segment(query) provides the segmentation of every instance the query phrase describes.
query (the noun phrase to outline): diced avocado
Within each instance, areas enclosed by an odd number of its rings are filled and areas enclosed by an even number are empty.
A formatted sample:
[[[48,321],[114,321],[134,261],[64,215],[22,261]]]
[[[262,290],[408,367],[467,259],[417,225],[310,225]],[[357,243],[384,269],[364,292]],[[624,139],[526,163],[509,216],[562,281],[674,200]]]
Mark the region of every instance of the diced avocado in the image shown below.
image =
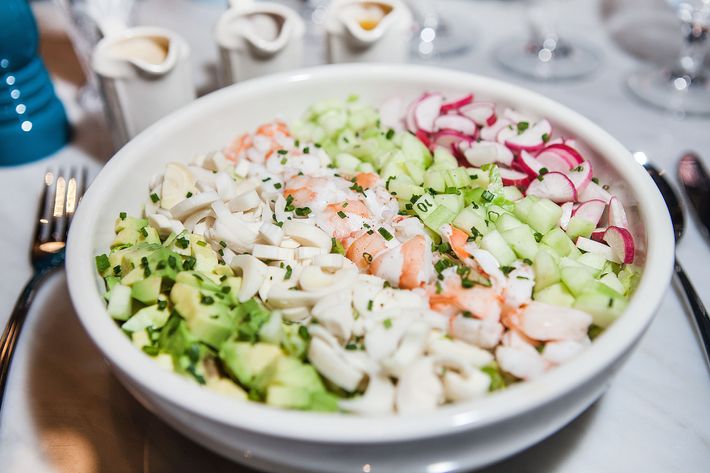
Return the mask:
[[[581,236],[586,238],[590,237],[595,228],[595,224],[583,218],[576,216],[572,216],[568,224],[566,232],[569,237],[574,241]]]
[[[189,236],[192,255],[196,260],[195,270],[210,274],[218,265],[218,255],[203,238],[197,235],[191,234]]]
[[[131,332],[142,330],[148,328],[158,329],[163,327],[171,314],[166,308],[160,309],[158,305],[156,304],[142,308],[137,312],[121,326],[122,329]]]
[[[579,309],[592,315],[594,324],[605,329],[612,322],[617,319],[624,310],[628,304],[627,300],[620,294],[607,286],[605,284],[594,282],[578,295],[573,307]]]
[[[533,265],[535,276],[535,290],[539,291],[560,281],[560,273],[558,265],[550,250],[541,247],[536,254]]]
[[[145,277],[145,273],[143,268],[138,267],[133,269],[121,279],[121,284],[124,285],[131,286],[137,282],[142,281]]]
[[[115,247],[123,245],[132,245],[136,244],[141,236],[140,231],[132,227],[124,228],[124,229],[117,233],[113,241],[110,246]]]
[[[162,279],[158,276],[152,276],[136,282],[131,286],[131,296],[135,299],[145,304],[154,304],[157,302],[161,287]]]
[[[150,226],[146,226],[144,232],[146,233],[142,235],[142,240],[150,244],[162,244],[158,233],[156,229]]]
[[[308,341],[304,338],[303,333],[300,329],[301,325],[295,324],[282,324],[283,337],[281,343],[283,348],[289,356],[300,359],[304,359],[308,349]]]
[[[538,249],[538,244],[530,227],[526,225],[521,225],[507,230],[500,233],[503,238],[517,255],[521,258],[534,259]]]
[[[554,228],[546,233],[541,240],[542,243],[550,247],[560,256],[567,256],[573,253],[577,255],[578,251],[573,242],[565,232],[560,228]]]
[[[138,349],[142,349],[143,347],[151,345],[150,337],[147,331],[145,329],[141,330],[134,331],[131,335],[131,340],[134,346],[136,346]]]
[[[237,328],[236,337],[241,341],[257,342],[258,338],[258,333],[262,326],[269,320],[271,312],[260,302],[256,299],[252,298],[236,306],[233,313]]]
[[[148,221],[147,219],[131,217],[132,216],[123,216],[123,218],[120,217],[116,219],[114,227],[115,232],[118,233],[126,229],[132,229],[138,231],[148,225]]]
[[[266,393],[266,403],[273,406],[285,408],[308,410],[331,411],[337,410],[337,398],[327,392],[315,368],[296,359],[288,357],[282,357],[277,360],[273,369],[267,372],[270,376]],[[263,384],[264,380],[260,378],[259,383]]]
[[[533,299],[537,301],[560,306],[570,307],[575,303],[575,299],[562,283],[556,283],[534,293]]]
[[[222,344],[219,352],[219,356],[228,372],[243,385],[251,387],[256,379],[264,373],[269,367],[273,363],[278,359],[284,357],[283,351],[276,345],[261,343],[252,344],[245,342],[239,342],[234,340],[230,340]]]
[[[187,327],[197,339],[215,348],[219,348],[222,343],[233,333],[235,324],[229,308],[214,297],[203,295],[197,287],[188,284],[177,282],[171,290],[170,297],[176,311],[185,318]]]
[[[132,312],[131,289],[130,287],[118,284],[113,287],[109,299],[107,310],[111,317],[118,320],[126,320],[130,317]]]
[[[208,291],[216,292],[220,291],[220,287],[212,281],[212,279],[207,277],[207,275],[198,271],[182,271],[176,275],[176,283],[181,283],[190,285]]]
[[[247,400],[247,393],[232,381],[224,378],[208,378],[207,382],[207,386],[211,389],[221,394],[243,400]]]
[[[241,287],[242,277],[232,276],[224,280],[222,288],[224,289],[225,286],[230,288],[228,293],[232,304],[235,305],[239,304],[238,294]]]

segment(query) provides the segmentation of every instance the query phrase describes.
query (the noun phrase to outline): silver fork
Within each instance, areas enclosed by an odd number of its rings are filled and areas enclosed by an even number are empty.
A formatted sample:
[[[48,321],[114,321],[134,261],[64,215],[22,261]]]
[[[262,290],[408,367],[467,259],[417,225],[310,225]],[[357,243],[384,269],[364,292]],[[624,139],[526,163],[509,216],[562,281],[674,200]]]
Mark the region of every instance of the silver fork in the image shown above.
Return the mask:
[[[22,326],[38,288],[47,276],[63,266],[64,262],[67,233],[77,206],[86,186],[87,172],[86,167],[72,168],[67,172],[61,169],[56,173],[48,169],[44,176],[44,185],[31,252],[31,261],[33,268],[33,275],[24,288],[16,303],[0,340],[0,410],[1,410],[11,362]]]

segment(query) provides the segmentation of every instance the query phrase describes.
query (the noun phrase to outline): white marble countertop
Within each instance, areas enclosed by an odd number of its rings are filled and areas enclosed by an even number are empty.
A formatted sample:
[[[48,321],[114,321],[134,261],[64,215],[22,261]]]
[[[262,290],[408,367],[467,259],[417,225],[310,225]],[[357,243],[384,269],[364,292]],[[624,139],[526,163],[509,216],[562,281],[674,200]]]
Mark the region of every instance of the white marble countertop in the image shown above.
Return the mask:
[[[172,472],[247,472],[185,439],[140,406],[115,379],[77,321],[68,296],[64,274],[59,273],[45,284],[29,315],[16,356],[0,422],[0,470],[7,473]],[[691,324],[677,293],[670,287],[652,325],[606,394],[584,414],[546,441],[484,471],[491,472],[617,472],[640,471],[655,473],[707,471],[710,454],[710,378]],[[604,54],[604,64],[595,76],[576,82],[545,85],[509,77],[491,62],[491,46],[508,34],[525,32],[518,2],[439,1],[457,22],[467,22],[475,33],[475,49],[462,57],[438,63],[444,66],[504,78],[547,95],[591,118],[632,149],[642,149],[675,178],[674,166],[682,150],[696,149],[710,165],[710,121],[676,118],[647,108],[632,100],[623,88],[624,75],[642,63],[621,51],[609,36],[609,23],[602,20],[600,3],[584,0],[572,0],[564,4],[562,32],[570,32],[597,46]],[[0,234],[0,258],[5,268],[0,274],[0,322],[3,326],[30,271],[28,251],[42,174],[49,165],[85,162],[97,170],[111,153],[102,120],[82,114],[75,102],[75,88],[58,77],[58,88],[74,125],[75,141],[50,159],[28,165],[0,169],[3,230]],[[210,40],[212,26],[220,11],[219,1],[152,0],[139,4],[138,21],[180,29],[193,46],[196,76],[201,91],[212,89],[216,51]],[[710,305],[710,249],[691,222],[677,253],[704,300]],[[678,38],[663,36],[661,28],[656,35],[645,30],[645,38],[658,42],[657,51],[672,49]],[[314,53],[309,61],[320,62]],[[49,6],[39,4],[43,14]],[[614,2],[604,1],[606,9]]]

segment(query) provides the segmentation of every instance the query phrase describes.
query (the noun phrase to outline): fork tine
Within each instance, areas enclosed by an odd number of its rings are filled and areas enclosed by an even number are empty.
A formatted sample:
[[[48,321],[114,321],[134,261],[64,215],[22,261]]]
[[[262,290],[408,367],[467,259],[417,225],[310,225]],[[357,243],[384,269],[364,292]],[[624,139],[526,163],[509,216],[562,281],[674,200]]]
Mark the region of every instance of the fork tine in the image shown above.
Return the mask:
[[[48,168],[45,172],[44,177],[42,194],[34,240],[38,243],[46,242],[49,238],[53,221],[52,213],[54,198],[54,187],[56,179],[56,174],[52,169]]]
[[[66,222],[67,179],[66,172],[63,168],[60,168],[56,180],[52,215],[54,219],[54,223],[51,236],[54,241],[64,241],[63,238],[65,232]]]
[[[66,241],[70,226],[77,207],[83,195],[86,188],[88,169],[86,166],[79,166],[78,170],[73,167],[70,170],[69,178],[67,182],[66,201],[66,218],[64,230],[62,237],[59,241]]]

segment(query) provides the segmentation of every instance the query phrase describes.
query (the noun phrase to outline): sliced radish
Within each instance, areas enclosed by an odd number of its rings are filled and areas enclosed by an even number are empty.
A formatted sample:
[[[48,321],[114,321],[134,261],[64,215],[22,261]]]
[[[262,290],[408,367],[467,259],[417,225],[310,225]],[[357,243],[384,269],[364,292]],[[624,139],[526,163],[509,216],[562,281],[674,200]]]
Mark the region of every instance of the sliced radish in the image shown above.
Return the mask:
[[[408,105],[405,116],[405,125],[408,130],[413,133],[417,132],[416,120],[415,122],[414,111],[416,107],[421,98],[427,96],[425,95],[413,101]]]
[[[493,125],[496,121],[495,104],[484,102],[476,102],[462,107],[457,111],[462,115],[471,119],[479,126],[484,127]]]
[[[434,121],[439,116],[441,105],[444,97],[440,94],[435,93],[428,95],[420,100],[416,105],[414,109],[414,118],[417,128],[428,132],[434,132]]]
[[[541,150],[540,154],[548,152],[553,152],[558,154],[569,162],[572,163],[571,167],[581,164],[584,160],[580,153],[572,147],[570,146],[571,140],[568,140],[563,143],[548,143],[546,147]]]
[[[465,141],[471,141],[470,137],[462,133],[452,130],[443,130],[434,134],[432,138],[430,148],[438,146],[442,146],[453,152],[458,152],[460,142]]]
[[[622,263],[627,264],[633,263],[635,250],[633,237],[627,229],[621,227],[609,226],[604,234],[603,240],[611,247],[615,254]]]
[[[554,171],[565,172],[571,169],[577,165],[577,163],[569,161],[563,156],[555,152],[547,151],[544,149],[536,155],[536,159],[546,168],[550,171]]]
[[[512,124],[510,120],[503,118],[499,119],[492,125],[487,126],[481,129],[479,135],[482,140],[491,141],[495,141],[499,131]]]
[[[451,115],[442,115],[437,117],[434,121],[433,125],[435,131],[448,130],[452,130],[471,136],[475,135],[476,129],[476,124],[469,118],[459,115],[449,114]]]
[[[512,169],[500,167],[499,172],[502,179],[504,185],[509,186],[527,186],[530,181],[530,177],[526,173],[522,172]]]
[[[459,149],[463,154],[466,159],[471,166],[479,167],[485,164],[496,162],[504,164],[508,166],[512,164],[514,156],[512,152],[505,146],[495,142],[482,141],[478,142],[460,142]]]
[[[464,96],[447,102],[442,104],[440,109],[440,113],[444,114],[449,112],[458,110],[462,107],[472,103],[474,99],[474,95],[470,93]]]
[[[532,123],[535,122],[535,118],[531,116],[522,113],[516,110],[509,108],[505,108],[503,112],[502,116],[510,120],[515,123],[524,122]]]
[[[551,135],[552,129],[550,122],[545,119],[541,119],[521,133],[511,137],[506,137],[504,144],[514,150],[520,150],[535,151],[544,147],[545,143],[545,139]]]
[[[577,192],[575,187],[571,180],[565,174],[557,172],[550,172],[532,180],[526,191],[526,195],[532,195],[543,198],[549,199],[557,203],[572,202],[577,199]]]
[[[583,237],[578,237],[575,245],[581,250],[601,256],[607,260],[617,263],[621,263],[622,262],[612,248],[606,244]]]
[[[594,199],[581,204],[573,211],[572,215],[579,217],[591,222],[595,225],[597,225],[602,216],[603,213],[606,208],[606,204],[603,200]]]
[[[521,151],[516,159],[516,163],[521,170],[526,173],[531,177],[536,177],[544,166],[531,154],[526,151]]]
[[[611,199],[612,195],[610,193],[594,182],[592,180],[587,186],[579,195],[579,201],[584,202],[597,199],[603,201],[608,204]]]
[[[590,161],[584,161],[583,163],[565,173],[574,184],[578,194],[583,192],[586,188],[591,182],[592,176],[592,167]]]
[[[611,226],[615,226],[624,228],[628,229],[628,222],[625,211],[623,205],[617,197],[613,195],[609,202],[609,214],[608,212],[609,224]]]
[[[415,135],[427,148],[431,148],[432,143],[427,133],[421,130],[416,130]]]
[[[391,128],[397,130],[402,130],[402,117],[403,101],[401,97],[397,96],[393,96],[385,100],[379,107],[380,121],[383,128]]]
[[[590,237],[592,240],[603,242],[604,235],[607,229],[607,227],[597,227],[592,233]]]
[[[573,202],[567,202],[561,205],[562,213],[560,217],[559,224],[562,229],[566,231],[573,212],[573,206],[574,206]]]

